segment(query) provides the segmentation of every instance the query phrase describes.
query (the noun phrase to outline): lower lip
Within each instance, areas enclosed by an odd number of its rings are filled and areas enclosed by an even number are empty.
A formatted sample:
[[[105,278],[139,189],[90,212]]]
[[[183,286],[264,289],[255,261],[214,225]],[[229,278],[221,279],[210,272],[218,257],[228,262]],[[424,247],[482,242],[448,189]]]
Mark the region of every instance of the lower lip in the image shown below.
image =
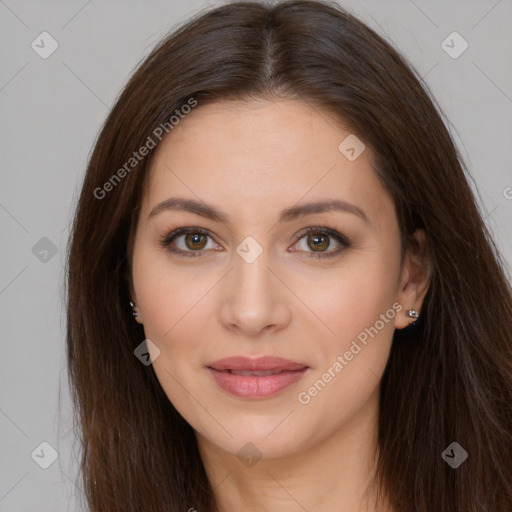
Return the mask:
[[[227,371],[221,371],[209,368],[210,372],[218,385],[226,391],[236,396],[246,398],[266,398],[275,395],[287,387],[299,381],[308,369],[307,367],[300,370],[290,371],[283,371],[274,375],[264,376],[243,376],[234,374]]]

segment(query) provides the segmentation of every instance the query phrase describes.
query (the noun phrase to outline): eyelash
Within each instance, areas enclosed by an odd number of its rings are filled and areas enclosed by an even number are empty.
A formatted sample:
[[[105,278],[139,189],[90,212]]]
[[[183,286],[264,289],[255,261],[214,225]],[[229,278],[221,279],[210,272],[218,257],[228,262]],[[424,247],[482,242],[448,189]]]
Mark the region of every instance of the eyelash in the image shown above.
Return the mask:
[[[307,235],[312,234],[319,234],[334,238],[342,247],[336,250],[322,253],[306,252],[307,256],[303,256],[307,258],[311,257],[318,259],[333,257],[338,255],[351,246],[350,240],[339,232],[330,228],[317,226],[313,226],[304,229],[297,237],[294,245]],[[197,251],[184,251],[179,249],[171,248],[170,246],[174,239],[181,235],[193,233],[211,237],[209,232],[201,228],[193,227],[185,227],[173,230],[160,241],[161,246],[165,248],[170,252],[179,256],[190,257],[202,257],[205,250]]]

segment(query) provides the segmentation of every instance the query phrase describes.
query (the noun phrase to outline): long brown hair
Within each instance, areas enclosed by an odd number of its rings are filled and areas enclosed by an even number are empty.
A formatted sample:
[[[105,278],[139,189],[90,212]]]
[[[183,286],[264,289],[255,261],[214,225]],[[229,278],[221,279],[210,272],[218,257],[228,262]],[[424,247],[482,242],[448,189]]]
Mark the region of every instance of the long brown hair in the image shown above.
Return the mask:
[[[144,329],[133,320],[129,305],[129,240],[134,227],[153,150],[134,164],[131,158],[165,122],[193,98],[199,106],[218,100],[268,97],[299,98],[335,114],[372,150],[375,171],[395,201],[404,252],[410,245],[409,235],[417,228],[425,229],[431,252],[431,285],[415,328],[396,332],[381,386],[377,480],[397,512],[509,512],[512,506],[512,294],[503,263],[484,223],[468,181],[469,175],[443,121],[441,110],[414,68],[379,35],[334,3],[298,0],[270,5],[252,2],[231,3],[195,16],[161,42],[135,71],[109,114],[93,149],[79,198],[69,248],[67,283],[67,362],[81,444],[81,476],[88,506],[95,511],[215,510],[213,492],[200,458],[193,431],[166,397],[151,365],[145,367],[134,355],[134,350],[144,339]],[[455,470],[440,455],[454,441],[468,452],[468,459]]]

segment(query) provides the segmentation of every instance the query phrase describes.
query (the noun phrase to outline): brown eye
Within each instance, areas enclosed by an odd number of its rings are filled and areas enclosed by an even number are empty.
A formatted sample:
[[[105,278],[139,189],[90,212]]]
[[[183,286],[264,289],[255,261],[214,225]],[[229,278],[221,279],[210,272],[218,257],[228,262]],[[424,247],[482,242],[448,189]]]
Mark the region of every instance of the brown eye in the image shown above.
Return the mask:
[[[176,229],[167,235],[160,243],[164,247],[170,252],[182,256],[189,256],[195,257],[207,255],[208,249],[220,250],[218,248],[207,231],[200,228],[188,227]],[[208,243],[210,240],[212,245],[208,248]]]
[[[351,246],[349,239],[345,236],[337,231],[326,227],[309,227],[299,235],[293,252],[303,252],[305,257],[325,258],[339,255],[347,248]]]
[[[330,244],[329,237],[323,234],[312,234],[307,237],[307,245],[311,248],[316,252],[322,252],[328,248]]]
[[[206,236],[200,233],[190,233],[185,235],[185,243],[187,247],[192,250],[201,250],[205,247],[206,243]]]

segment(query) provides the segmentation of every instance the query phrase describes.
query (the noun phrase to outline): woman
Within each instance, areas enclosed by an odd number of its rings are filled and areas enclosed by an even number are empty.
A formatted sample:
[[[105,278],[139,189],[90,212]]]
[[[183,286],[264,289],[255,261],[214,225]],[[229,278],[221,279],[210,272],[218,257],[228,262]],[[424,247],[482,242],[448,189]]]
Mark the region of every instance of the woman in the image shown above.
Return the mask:
[[[270,6],[258,3],[233,3],[199,15],[161,42],[133,75],[109,115],[94,147],[79,199],[69,251],[67,356],[83,450],[81,466],[87,503],[91,510],[199,511],[262,510],[413,511],[507,512],[512,506],[512,298],[502,262],[479,213],[462,162],[431,97],[408,63],[376,33],[339,7],[314,1],[293,1]]]

